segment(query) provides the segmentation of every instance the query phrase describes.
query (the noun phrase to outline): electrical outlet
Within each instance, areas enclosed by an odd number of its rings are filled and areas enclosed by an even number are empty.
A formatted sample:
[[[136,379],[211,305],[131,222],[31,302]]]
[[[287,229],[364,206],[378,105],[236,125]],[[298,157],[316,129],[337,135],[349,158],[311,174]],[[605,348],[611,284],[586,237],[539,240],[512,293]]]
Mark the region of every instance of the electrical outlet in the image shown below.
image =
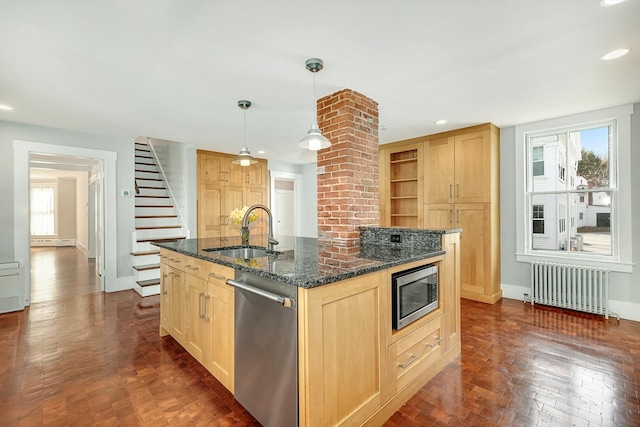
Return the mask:
[[[401,243],[401,235],[399,234],[392,234],[390,237],[390,242],[397,243]]]

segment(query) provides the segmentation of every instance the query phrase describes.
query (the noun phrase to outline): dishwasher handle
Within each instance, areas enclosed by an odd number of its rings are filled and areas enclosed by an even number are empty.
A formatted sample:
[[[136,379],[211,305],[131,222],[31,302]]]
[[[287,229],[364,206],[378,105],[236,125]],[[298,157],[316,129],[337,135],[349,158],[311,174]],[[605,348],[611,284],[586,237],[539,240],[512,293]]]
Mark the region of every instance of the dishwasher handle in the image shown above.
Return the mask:
[[[292,308],[294,304],[294,300],[290,298],[273,293],[248,285],[248,284],[230,279],[227,279],[226,282],[229,285],[263,297],[279,304],[287,308]]]

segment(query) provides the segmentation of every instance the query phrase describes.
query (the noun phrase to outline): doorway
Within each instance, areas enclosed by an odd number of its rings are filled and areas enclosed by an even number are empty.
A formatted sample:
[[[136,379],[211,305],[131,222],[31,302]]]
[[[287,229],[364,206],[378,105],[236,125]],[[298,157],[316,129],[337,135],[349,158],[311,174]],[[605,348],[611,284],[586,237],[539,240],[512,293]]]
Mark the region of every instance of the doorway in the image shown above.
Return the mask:
[[[101,237],[102,242],[97,242],[97,248],[103,248],[96,256],[97,260],[101,259],[101,266],[96,266],[104,273],[99,277],[100,289],[109,292],[125,289],[124,284],[117,282],[116,211],[116,152],[34,142],[14,140],[14,180],[15,184],[14,199],[15,218],[14,223],[14,251],[16,260],[24,267],[24,280],[16,281],[13,288],[7,291],[18,296],[19,302],[16,309],[22,309],[31,303],[30,219],[28,214],[29,210],[30,181],[29,174],[31,154],[66,157],[74,159],[89,159],[98,160],[102,165],[102,171],[99,180],[101,206],[97,211],[103,211],[101,217],[102,227],[98,223],[99,230],[97,235]]]
[[[29,174],[30,200],[30,279],[31,302],[41,302],[76,295],[88,294],[103,291],[99,268],[100,263],[96,263],[96,253],[102,253],[96,246],[100,213],[96,211],[96,178],[102,169],[102,162],[97,159],[72,158],[31,153]]]
[[[296,236],[300,235],[301,214],[300,203],[300,192],[302,176],[298,174],[292,173],[271,171],[271,208],[273,216],[274,224],[273,228],[276,239],[280,241],[278,250],[287,250],[293,248],[287,246],[291,239],[283,239],[282,236]]]

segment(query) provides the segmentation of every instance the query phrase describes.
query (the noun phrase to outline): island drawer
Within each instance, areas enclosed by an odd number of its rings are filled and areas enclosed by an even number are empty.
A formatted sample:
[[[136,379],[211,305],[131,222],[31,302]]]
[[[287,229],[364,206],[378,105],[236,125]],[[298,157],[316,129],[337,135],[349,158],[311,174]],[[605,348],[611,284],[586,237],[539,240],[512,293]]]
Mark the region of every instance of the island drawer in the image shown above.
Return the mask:
[[[395,381],[396,387],[396,391],[399,391],[442,355],[444,350],[444,345],[442,327],[442,317],[439,316],[393,344],[389,347],[390,373],[390,378]]]
[[[185,256],[179,253],[169,250],[161,249],[160,254],[160,259],[161,263],[164,263],[172,267],[182,270],[184,269],[184,262]]]

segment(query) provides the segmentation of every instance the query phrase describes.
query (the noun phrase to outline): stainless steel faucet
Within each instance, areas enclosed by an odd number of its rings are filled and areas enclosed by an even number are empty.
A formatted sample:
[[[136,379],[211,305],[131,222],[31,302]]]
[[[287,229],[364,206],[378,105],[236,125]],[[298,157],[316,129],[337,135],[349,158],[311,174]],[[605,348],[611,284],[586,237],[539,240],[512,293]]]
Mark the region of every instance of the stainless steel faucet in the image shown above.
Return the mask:
[[[241,225],[242,228],[248,227],[249,223],[249,216],[252,211],[259,208],[264,210],[268,216],[268,248],[266,249],[273,251],[275,245],[280,244],[274,237],[273,231],[273,227],[272,214],[270,210],[267,206],[261,204],[257,204],[248,208],[244,215]]]

